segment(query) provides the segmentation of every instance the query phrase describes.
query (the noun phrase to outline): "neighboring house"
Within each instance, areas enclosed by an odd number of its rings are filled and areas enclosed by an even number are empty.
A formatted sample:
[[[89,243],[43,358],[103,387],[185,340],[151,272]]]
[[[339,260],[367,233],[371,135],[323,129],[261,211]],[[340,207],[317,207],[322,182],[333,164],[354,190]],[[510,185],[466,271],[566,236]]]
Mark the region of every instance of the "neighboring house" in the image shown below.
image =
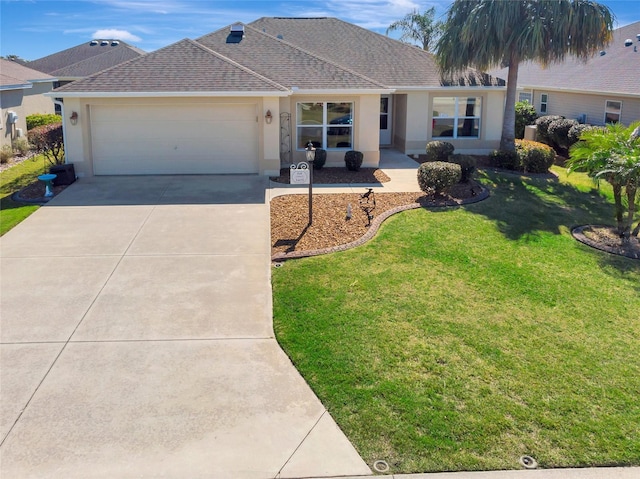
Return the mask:
[[[79,79],[84,78],[145,54],[144,51],[119,40],[107,39],[94,39],[81,44],[27,63],[29,67],[49,74],[58,78],[58,87]]]
[[[559,115],[585,123],[596,125],[603,125],[607,122],[621,122],[626,125],[640,119],[640,21],[614,30],[612,43],[601,52],[586,62],[571,58],[561,63],[544,68],[535,63],[529,62],[520,65],[518,77],[519,100],[528,100],[535,108],[539,115]],[[490,72],[500,78],[506,78],[507,69]]]
[[[56,78],[50,75],[31,69],[13,61],[0,59],[0,146],[9,145],[17,138],[26,135],[26,116],[33,114],[47,114],[54,113],[54,104],[51,99],[42,95],[53,89]]]
[[[67,161],[74,163],[77,175],[257,173],[276,176],[282,166],[305,159],[304,149],[309,142],[327,150],[327,166],[344,166],[344,153],[352,148],[364,153],[364,166],[378,166],[381,147],[394,147],[408,154],[423,153],[427,142],[435,138],[451,141],[460,152],[487,152],[499,146],[505,91],[503,82],[472,70],[456,80],[442,80],[432,54],[334,18],[262,18],[249,25],[236,24],[194,40],[187,39],[55,90],[51,95],[64,98]]]

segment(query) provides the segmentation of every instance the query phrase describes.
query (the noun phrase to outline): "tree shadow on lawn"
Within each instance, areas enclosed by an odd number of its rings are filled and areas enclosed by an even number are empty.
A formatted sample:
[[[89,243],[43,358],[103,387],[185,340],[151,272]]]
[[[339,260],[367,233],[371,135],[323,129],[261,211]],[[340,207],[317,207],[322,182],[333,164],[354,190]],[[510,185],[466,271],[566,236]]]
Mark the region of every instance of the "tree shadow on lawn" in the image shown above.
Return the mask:
[[[472,213],[482,215],[494,221],[502,235],[511,240],[534,240],[544,232],[555,234],[567,234],[576,226],[586,224],[615,224],[613,203],[601,192],[596,187],[587,192],[581,190],[570,184],[560,182],[557,178],[533,178],[517,174],[501,173],[483,170],[479,172],[478,176],[482,183],[490,188],[491,196],[485,201],[465,207]],[[625,276],[632,272],[637,272],[640,267],[640,262],[584,246],[592,254],[597,255],[599,263],[613,274]]]

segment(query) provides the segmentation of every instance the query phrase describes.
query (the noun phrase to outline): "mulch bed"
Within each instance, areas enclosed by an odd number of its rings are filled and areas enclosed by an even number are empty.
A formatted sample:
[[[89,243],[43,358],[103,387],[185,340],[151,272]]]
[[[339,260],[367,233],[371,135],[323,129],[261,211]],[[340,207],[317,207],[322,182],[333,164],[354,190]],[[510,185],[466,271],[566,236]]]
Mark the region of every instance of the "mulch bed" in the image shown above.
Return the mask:
[[[370,183],[384,183],[391,180],[382,170],[373,168],[362,168],[358,171],[351,171],[345,168],[329,167],[330,168],[313,169],[313,184],[338,184],[342,183],[346,184],[355,183],[353,184]],[[290,180],[290,169],[284,168],[280,170],[280,176],[270,178],[273,182],[289,184]]]
[[[583,225],[573,229],[572,234],[577,240],[587,245],[602,251],[635,259],[640,259],[640,240],[636,237],[631,237],[628,243],[623,243],[616,232],[616,228],[612,226],[600,225]]]
[[[373,206],[372,198],[367,204],[360,194],[327,194],[313,195],[313,223],[308,225],[308,196],[300,194],[287,195],[274,198],[270,203],[272,259],[278,261],[293,258],[318,255],[343,250],[360,245],[374,236],[384,219],[398,212],[423,207],[433,207],[454,206],[479,201],[488,196],[488,190],[473,182],[468,184],[460,184],[450,190],[447,195],[437,197],[420,192],[408,193],[375,193],[375,208],[370,211],[374,218],[369,222],[366,211],[360,206]],[[350,204],[351,217],[346,216]]]
[[[50,198],[45,197],[45,186],[44,182],[37,180],[11,196],[13,200],[19,202],[37,204],[42,204],[48,202]],[[54,197],[63,191],[68,185],[60,185],[58,186],[53,186]]]

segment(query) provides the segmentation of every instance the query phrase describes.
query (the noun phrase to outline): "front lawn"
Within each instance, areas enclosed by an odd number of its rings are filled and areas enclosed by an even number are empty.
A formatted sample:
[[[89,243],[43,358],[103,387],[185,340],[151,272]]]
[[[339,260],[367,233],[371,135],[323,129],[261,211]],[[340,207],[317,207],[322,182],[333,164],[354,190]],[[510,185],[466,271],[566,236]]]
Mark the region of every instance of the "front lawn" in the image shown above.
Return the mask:
[[[597,192],[578,173],[561,177],[561,182],[487,173],[479,175],[493,194],[488,200],[462,208],[439,210],[411,210],[391,217],[371,243],[337,254],[286,262],[282,268],[273,270],[274,325],[279,342],[368,464],[380,459],[388,462],[392,473],[436,471],[518,469],[520,455],[532,455],[543,468],[640,464],[640,261],[610,255],[589,248],[570,237],[570,227],[583,223],[613,223],[610,195]]]
[[[44,168],[42,155],[38,155],[30,159],[24,161],[0,173],[0,235],[4,235],[8,231],[27,217],[37,209],[38,205],[26,205],[21,203],[17,203],[11,200],[11,195],[15,192],[23,188],[36,181],[38,175],[43,174]]]

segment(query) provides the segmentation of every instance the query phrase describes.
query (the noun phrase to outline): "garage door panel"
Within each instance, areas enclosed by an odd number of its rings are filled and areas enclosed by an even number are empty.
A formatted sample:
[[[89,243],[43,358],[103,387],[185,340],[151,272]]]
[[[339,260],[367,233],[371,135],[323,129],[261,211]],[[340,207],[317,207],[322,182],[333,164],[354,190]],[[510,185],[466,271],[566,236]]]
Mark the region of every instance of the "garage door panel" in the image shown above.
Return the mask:
[[[93,106],[91,112],[92,144],[94,171],[96,175],[127,174],[195,174],[258,173],[258,126],[256,120],[256,104],[210,104],[181,107],[149,106]]]

